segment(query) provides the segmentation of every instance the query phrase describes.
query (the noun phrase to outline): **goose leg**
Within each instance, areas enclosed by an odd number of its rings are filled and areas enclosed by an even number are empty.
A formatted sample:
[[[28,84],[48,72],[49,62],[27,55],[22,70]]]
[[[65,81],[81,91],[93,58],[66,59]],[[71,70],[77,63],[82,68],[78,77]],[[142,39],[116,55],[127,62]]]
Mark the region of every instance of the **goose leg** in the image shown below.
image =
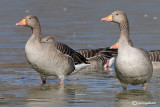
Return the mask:
[[[107,60],[106,65],[107,69],[109,66],[109,60]]]
[[[145,91],[148,85],[148,83],[144,83],[143,85],[142,83],[143,90]]]
[[[107,60],[106,65],[106,70],[109,71],[109,60]]]
[[[123,83],[121,83],[122,85],[123,90],[127,90],[127,84]]]
[[[42,84],[46,84],[46,76],[42,75],[39,76],[41,76]]]
[[[64,81],[62,79],[60,82],[60,85],[63,85],[64,83]]]
[[[64,83],[64,75],[60,75],[62,76],[59,76],[60,80],[60,85],[63,85]]]

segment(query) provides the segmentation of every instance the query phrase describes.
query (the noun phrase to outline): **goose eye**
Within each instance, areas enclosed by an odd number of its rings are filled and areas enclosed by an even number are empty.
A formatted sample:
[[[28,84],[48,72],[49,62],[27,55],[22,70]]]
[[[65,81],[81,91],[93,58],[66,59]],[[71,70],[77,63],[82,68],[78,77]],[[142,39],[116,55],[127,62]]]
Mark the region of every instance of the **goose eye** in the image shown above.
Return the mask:
[[[117,13],[116,15],[118,15]]]
[[[30,17],[29,19],[31,19]]]

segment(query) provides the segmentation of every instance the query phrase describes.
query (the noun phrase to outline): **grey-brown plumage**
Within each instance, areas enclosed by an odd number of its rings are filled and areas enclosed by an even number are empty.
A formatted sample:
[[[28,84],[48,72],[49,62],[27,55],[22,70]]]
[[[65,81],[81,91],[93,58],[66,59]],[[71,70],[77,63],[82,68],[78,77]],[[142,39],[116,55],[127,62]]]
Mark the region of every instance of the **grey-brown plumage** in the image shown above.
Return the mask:
[[[150,52],[149,50],[150,58],[152,61],[153,62],[160,62],[160,50],[151,50]]]
[[[87,63],[87,60],[80,54],[72,49],[66,45],[62,43],[58,42],[53,42],[56,48],[62,52],[64,54],[66,54],[72,57],[75,63],[75,64],[86,63]]]
[[[160,69],[160,50],[151,50],[150,52],[149,50],[150,58],[152,61],[153,68],[154,70],[159,69]]]
[[[117,49],[110,49],[110,47],[105,47],[107,48],[90,49],[80,49],[75,51],[79,53],[78,56],[80,53],[83,57],[87,58],[87,59],[90,64],[90,66],[102,67],[106,64],[107,60],[108,60],[113,57],[117,55]],[[52,36],[48,36],[44,38],[43,37],[42,42],[53,42],[57,48],[58,49],[62,51],[64,53],[72,53],[72,50],[68,48],[67,47],[66,45],[55,41],[53,37]],[[110,65],[112,65],[111,63]]]
[[[25,26],[31,28],[32,32],[32,34],[28,41],[27,42],[25,48],[26,57],[31,66],[39,73],[40,73],[41,78],[43,83],[46,83],[46,77],[49,76],[55,76],[59,77],[61,81],[60,83],[63,84],[63,81],[65,77],[73,72],[80,70],[80,69],[85,67],[88,66],[88,65],[85,58],[76,53],[74,50],[69,47],[63,44],[62,45],[66,46],[65,48],[68,48],[68,54],[66,51],[65,55],[63,51],[64,48],[58,47],[59,49],[58,48],[57,50],[57,45],[61,43],[46,42],[42,42],[41,39],[41,27],[37,17],[29,15],[29,16],[24,17],[24,19],[15,25],[21,26]],[[75,65],[74,59],[76,59],[76,64],[78,65]]]
[[[149,54],[150,56],[150,58],[153,64],[158,63],[160,62],[160,50],[151,50],[151,51],[148,51]],[[132,42],[130,40],[128,42],[130,46],[132,46],[133,47],[133,45]],[[116,45],[118,42],[115,44]],[[159,67],[160,67],[160,64]],[[114,48],[116,48],[114,47]],[[114,46],[114,45],[113,45]]]
[[[92,49],[80,49],[75,51],[79,53],[82,55],[86,58],[90,58],[96,56],[105,56],[106,58],[110,58],[117,55],[117,49],[111,49],[108,47],[104,48]]]
[[[121,83],[124,90],[126,90],[128,84],[135,85],[142,84],[144,90],[145,90],[152,76],[153,70],[152,62],[151,61],[148,52],[142,49],[135,48],[130,44],[131,42],[129,41],[131,41],[129,37],[129,25],[128,20],[126,14],[122,11],[115,11],[109,16],[102,19],[104,21],[110,21],[115,22],[119,24],[120,32],[120,37],[119,41],[118,54],[115,61],[115,69],[117,77]]]
[[[106,63],[108,59],[109,58],[107,58],[103,56],[97,56],[89,58],[88,57],[88,62],[92,65],[89,65],[96,68],[97,66],[97,68],[100,67],[104,67],[104,66]]]
[[[47,43],[52,42],[56,48],[64,54],[66,54],[72,57],[76,65],[77,64],[84,63],[88,63],[86,57],[85,59],[82,55],[75,51],[71,48],[65,44],[60,42],[56,42],[54,38],[52,36],[48,36],[44,38],[43,37],[42,42],[49,42]]]
[[[110,49],[110,47],[106,47],[106,48],[90,49],[83,49],[75,50],[89,60],[87,61],[92,65],[90,66],[103,67],[109,67],[113,64],[112,60],[110,63],[110,58],[112,58],[116,56],[117,54],[117,49]],[[108,60],[108,65],[106,65],[107,63]]]

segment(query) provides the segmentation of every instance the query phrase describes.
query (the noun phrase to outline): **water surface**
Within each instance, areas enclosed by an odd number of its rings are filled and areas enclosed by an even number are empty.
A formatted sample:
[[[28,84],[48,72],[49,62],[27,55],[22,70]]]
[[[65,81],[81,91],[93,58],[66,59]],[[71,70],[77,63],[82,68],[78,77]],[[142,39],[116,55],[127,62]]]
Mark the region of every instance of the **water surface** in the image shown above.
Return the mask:
[[[59,85],[59,79],[53,78],[49,78],[46,85],[40,85],[41,80],[37,72],[32,69],[26,61],[24,49],[25,44],[31,34],[31,30],[28,28],[15,26],[15,23],[19,22],[23,17],[30,14],[35,15],[38,17],[42,27],[43,36],[52,35],[58,41],[65,43],[74,49],[91,48],[96,48],[109,46],[115,43],[119,37],[119,32],[118,25],[113,23],[100,21],[101,18],[107,16],[112,12],[116,10],[122,10],[127,13],[130,24],[131,39],[135,47],[143,48],[147,50],[160,49],[160,10],[160,0],[153,0],[152,2],[149,0],[128,0],[130,1],[122,0],[57,0],[10,0],[1,0],[0,3],[0,79],[0,107],[47,107],[54,106],[58,107],[69,106],[84,106],[88,107],[93,106],[98,106],[102,107],[109,106],[115,106],[119,107],[128,106],[134,106],[134,104],[138,104],[138,106],[152,106],[159,107],[160,97],[160,70],[155,70],[147,91],[142,91],[140,86],[128,86],[129,90],[123,92],[120,84],[115,75],[114,70],[106,71],[100,69],[96,70],[92,70],[67,77],[63,86]],[[152,105],[140,103],[152,102]]]

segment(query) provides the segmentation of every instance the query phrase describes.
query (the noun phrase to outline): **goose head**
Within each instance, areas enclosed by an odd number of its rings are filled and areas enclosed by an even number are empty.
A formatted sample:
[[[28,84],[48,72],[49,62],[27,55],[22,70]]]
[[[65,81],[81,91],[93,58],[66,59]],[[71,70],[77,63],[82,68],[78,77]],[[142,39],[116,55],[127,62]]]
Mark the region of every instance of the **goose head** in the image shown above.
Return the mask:
[[[20,22],[16,23],[17,26],[22,26],[29,27],[33,28],[39,26],[39,22],[37,17],[36,16],[28,15],[29,16],[25,16]]]
[[[119,24],[124,23],[128,23],[127,17],[125,13],[126,12],[120,11],[114,11],[113,13],[108,16],[101,19],[103,21],[107,21],[119,23]]]

